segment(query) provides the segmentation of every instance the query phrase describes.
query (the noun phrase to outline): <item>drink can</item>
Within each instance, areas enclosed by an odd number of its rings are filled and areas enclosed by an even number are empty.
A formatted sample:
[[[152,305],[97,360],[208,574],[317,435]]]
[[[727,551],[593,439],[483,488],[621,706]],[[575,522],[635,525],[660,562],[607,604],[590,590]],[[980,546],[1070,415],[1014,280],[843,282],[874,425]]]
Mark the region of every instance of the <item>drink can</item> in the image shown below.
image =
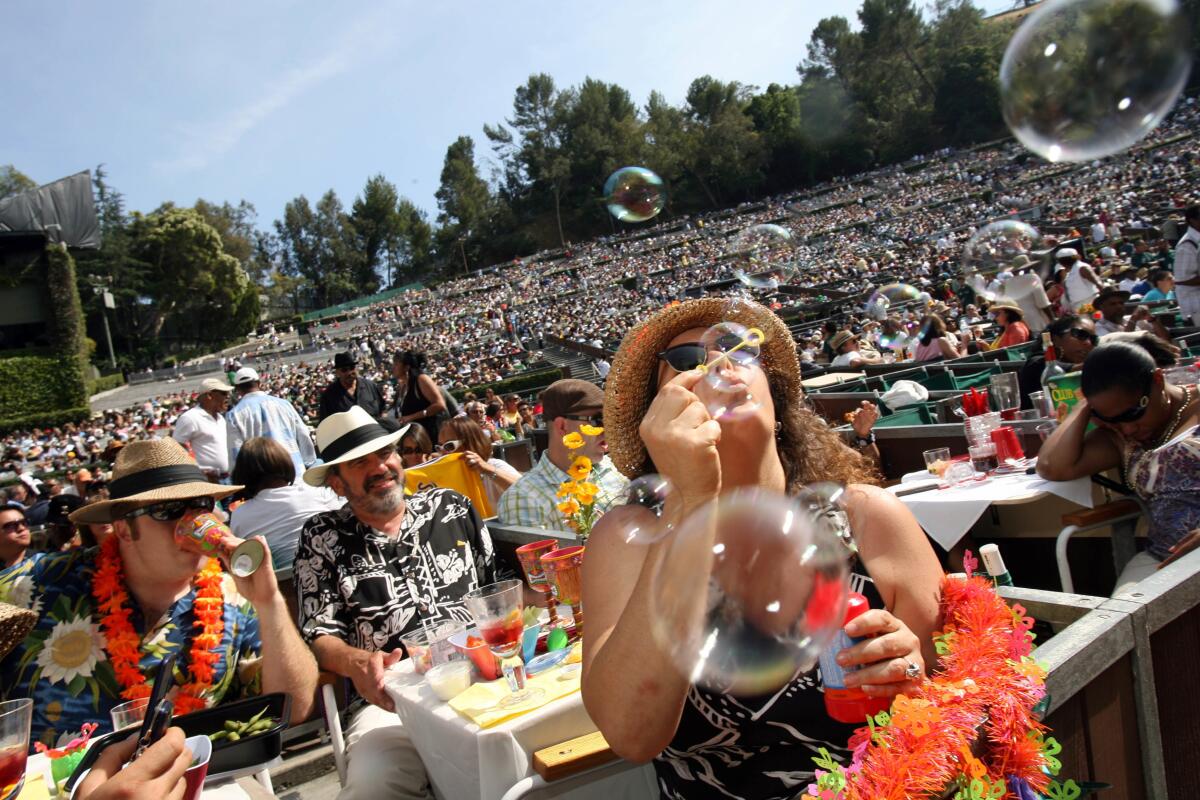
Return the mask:
[[[260,541],[239,539],[214,513],[193,511],[186,514],[177,524],[174,533],[175,542],[183,550],[221,559],[232,574],[238,577],[248,577],[258,569],[265,557],[265,549]]]

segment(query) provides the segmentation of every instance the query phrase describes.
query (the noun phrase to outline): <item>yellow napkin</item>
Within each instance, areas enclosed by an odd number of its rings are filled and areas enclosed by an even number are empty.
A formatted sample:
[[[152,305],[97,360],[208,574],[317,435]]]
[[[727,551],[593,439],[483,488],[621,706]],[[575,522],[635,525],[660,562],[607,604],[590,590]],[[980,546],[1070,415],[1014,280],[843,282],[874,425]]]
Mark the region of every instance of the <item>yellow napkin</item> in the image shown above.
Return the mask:
[[[22,790],[18,796],[18,800],[49,800],[50,795],[43,774],[39,773],[34,774],[26,773],[25,780]]]
[[[507,683],[503,678],[496,681],[476,683],[449,701],[451,707],[482,728],[490,727],[534,710],[552,701],[579,691],[581,671],[577,669],[565,673],[560,665],[526,680],[526,686],[543,690],[543,696],[508,708],[501,708],[496,705],[510,693]]]

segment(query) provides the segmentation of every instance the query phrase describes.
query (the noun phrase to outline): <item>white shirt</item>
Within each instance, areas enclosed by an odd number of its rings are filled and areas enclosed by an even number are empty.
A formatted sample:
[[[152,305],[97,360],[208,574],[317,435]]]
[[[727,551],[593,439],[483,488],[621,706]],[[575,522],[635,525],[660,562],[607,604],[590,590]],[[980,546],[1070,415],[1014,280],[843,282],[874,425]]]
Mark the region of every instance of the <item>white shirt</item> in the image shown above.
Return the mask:
[[[830,364],[834,367],[846,367],[851,366],[854,361],[863,359],[858,350],[853,350],[848,352],[842,353],[836,356]]]
[[[500,497],[505,491],[497,482],[485,474],[482,482],[489,501],[493,509],[498,509]],[[487,460],[488,464],[507,477],[511,477],[515,481],[520,479],[521,473],[505,461],[494,457]]]
[[[1004,294],[1018,304],[1022,310],[1025,323],[1033,334],[1040,333],[1048,323],[1046,315],[1041,309],[1050,307],[1050,303],[1040,279],[1033,272],[1012,277],[1004,286]]]
[[[1189,225],[1186,232],[1175,247],[1174,275],[1176,279],[1175,293],[1183,316],[1192,318],[1193,325],[1200,322],[1200,286],[1183,286],[1180,281],[1197,277],[1200,273],[1200,260],[1197,249],[1200,245],[1200,232]]]
[[[246,539],[259,534],[265,537],[272,554],[273,565],[278,569],[292,565],[303,526],[312,515],[341,508],[345,501],[328,488],[314,488],[301,481],[288,486],[260,491],[256,496],[236,507],[230,518],[230,528],[236,536]]]
[[[1100,222],[1095,222],[1091,228],[1091,235],[1094,242],[1100,242],[1105,240],[1107,236],[1105,225]]]
[[[186,411],[176,420],[172,436],[180,444],[191,447],[198,466],[202,469],[224,474],[230,472],[226,425],[223,418],[211,414],[201,407],[197,406]]]
[[[1112,333],[1121,332],[1125,330],[1122,324],[1112,322],[1103,317],[1095,321],[1094,328],[1097,336],[1102,337]]]

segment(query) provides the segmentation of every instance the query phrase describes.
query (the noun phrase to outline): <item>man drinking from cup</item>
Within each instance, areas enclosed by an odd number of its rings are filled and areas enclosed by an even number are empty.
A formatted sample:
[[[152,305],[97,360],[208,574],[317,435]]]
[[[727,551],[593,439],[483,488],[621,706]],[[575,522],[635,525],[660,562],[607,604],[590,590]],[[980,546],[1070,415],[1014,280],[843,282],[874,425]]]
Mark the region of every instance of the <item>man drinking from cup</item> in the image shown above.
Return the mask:
[[[233,577],[216,559],[181,548],[175,530],[186,515],[213,510],[215,502],[243,487],[212,484],[179,443],[167,438],[130,442],[116,459],[109,499],[81,507],[69,516],[76,524],[113,523],[113,534],[99,547],[56,553],[0,571],[0,599],[38,611],[36,629],[0,664],[0,683],[4,699],[28,697],[34,700],[31,740],[54,745],[62,733],[76,731],[86,722],[98,722],[101,732],[110,728],[110,711],[120,703],[151,694],[149,680],[168,653],[179,653],[170,694],[177,715],[258,693],[285,692],[291,696],[292,722],[307,718],[314,698],[317,669],[289,616],[268,558],[248,577]]]

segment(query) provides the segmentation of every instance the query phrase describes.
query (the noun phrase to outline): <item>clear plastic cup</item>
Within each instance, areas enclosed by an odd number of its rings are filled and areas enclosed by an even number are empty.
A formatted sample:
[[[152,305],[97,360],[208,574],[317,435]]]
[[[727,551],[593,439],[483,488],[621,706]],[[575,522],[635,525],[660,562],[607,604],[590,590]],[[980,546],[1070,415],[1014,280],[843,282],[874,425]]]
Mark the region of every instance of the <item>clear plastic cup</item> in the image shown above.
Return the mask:
[[[135,727],[140,727],[144,719],[149,700],[149,698],[145,697],[125,702],[113,708],[110,712],[114,731]]]
[[[951,460],[950,448],[946,447],[942,447],[924,451],[923,455],[927,470],[932,475],[941,477]]]

